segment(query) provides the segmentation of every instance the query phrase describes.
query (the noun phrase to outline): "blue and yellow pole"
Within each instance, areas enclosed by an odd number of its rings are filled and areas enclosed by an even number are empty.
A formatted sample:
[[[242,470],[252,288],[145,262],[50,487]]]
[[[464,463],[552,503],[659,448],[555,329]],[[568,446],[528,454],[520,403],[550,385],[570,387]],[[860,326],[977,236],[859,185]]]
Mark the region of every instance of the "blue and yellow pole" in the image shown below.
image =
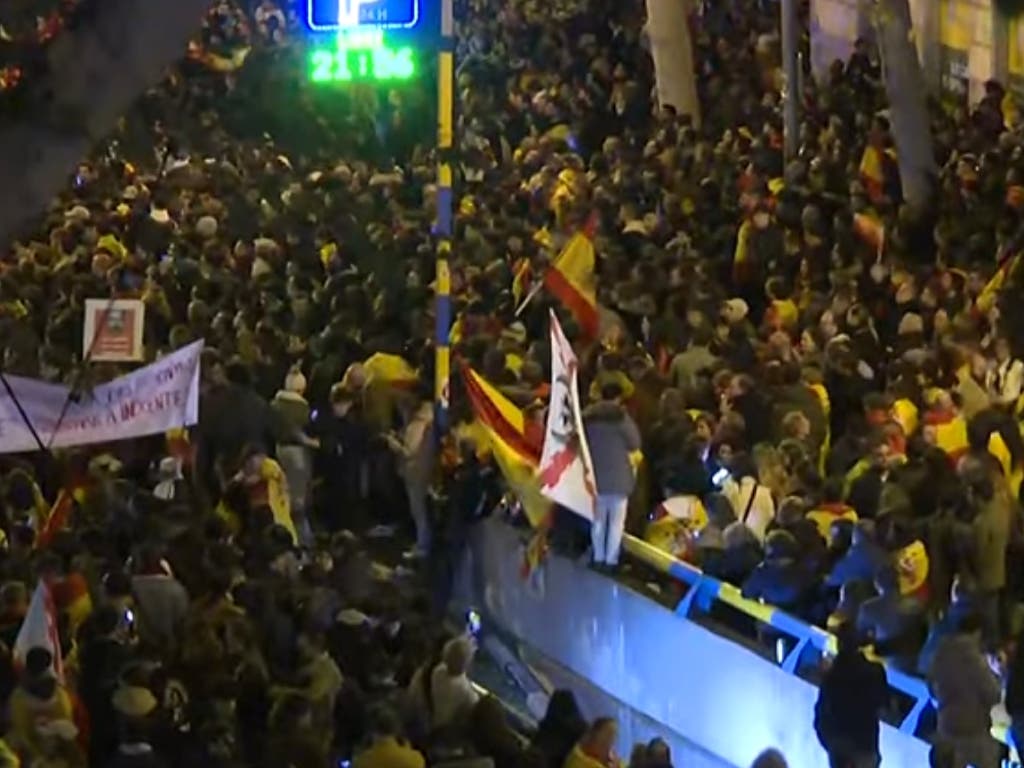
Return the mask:
[[[438,239],[435,274],[435,316],[436,320],[435,339],[435,428],[440,438],[448,429],[449,389],[451,358],[449,340],[452,317],[449,262],[453,232],[454,203],[452,186],[453,176],[450,163],[453,145],[455,111],[454,106],[454,33],[453,0],[441,0],[441,30],[438,66],[438,164],[436,204],[437,208],[436,235]]]

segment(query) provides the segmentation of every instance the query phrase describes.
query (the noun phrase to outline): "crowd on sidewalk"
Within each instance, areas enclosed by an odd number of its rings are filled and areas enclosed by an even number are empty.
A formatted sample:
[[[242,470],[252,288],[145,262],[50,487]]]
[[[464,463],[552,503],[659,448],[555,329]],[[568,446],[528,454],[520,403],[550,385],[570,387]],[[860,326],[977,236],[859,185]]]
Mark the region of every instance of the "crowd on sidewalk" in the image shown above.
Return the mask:
[[[458,0],[458,202],[452,272],[456,354],[532,416],[542,420],[548,369],[547,310],[554,305],[579,353],[601,513],[591,537],[596,564],[614,569],[626,529],[742,588],[745,594],[846,634],[899,668],[930,677],[938,702],[937,745],[956,764],[995,765],[986,707],[1003,696],[1016,731],[1024,720],[1020,626],[1022,530],[1019,503],[1024,448],[1018,421],[1024,392],[1024,327],[1017,297],[1024,138],[998,82],[972,111],[950,115],[935,108],[931,128],[940,174],[933,222],[905,207],[877,58],[865,42],[822,83],[806,78],[797,154],[787,162],[782,151],[776,19],[751,0],[698,9],[692,24],[702,114],[698,118],[652,104],[653,71],[637,2]],[[433,142],[430,79],[395,88],[324,89],[304,81],[302,24],[288,4],[216,3],[194,47],[79,167],[36,229],[0,259],[0,342],[5,372],[69,384],[81,394],[119,370],[80,359],[84,300],[118,295],[146,302],[145,345],[151,358],[205,338],[200,422],[190,433],[4,461],[2,572],[10,746],[30,765],[144,765],[200,759],[209,765],[314,765],[352,753],[368,736],[394,765],[396,714],[376,703],[417,678],[428,701],[438,691],[466,710],[465,643],[441,645],[429,626],[446,591],[434,560],[497,495],[487,458],[458,439],[472,415],[453,378],[453,444],[432,441]],[[588,230],[596,250],[597,330],[542,290],[520,315],[515,311],[574,232]],[[415,601],[375,575],[360,535],[410,523],[431,594]],[[13,642],[37,578],[49,584],[59,617],[62,664],[35,649],[14,664]],[[3,17],[2,65],[20,71],[4,98],[31,87],[31,29],[48,26],[19,2],[16,18]],[[569,757],[570,765],[608,765],[612,723],[596,721]],[[59,492],[72,508],[55,527],[50,513]],[[502,759],[505,735],[482,751],[503,766]],[[572,516],[556,515],[555,535],[579,526]],[[493,705],[477,704],[472,717],[501,720]],[[650,765],[665,764],[660,745],[651,745]]]

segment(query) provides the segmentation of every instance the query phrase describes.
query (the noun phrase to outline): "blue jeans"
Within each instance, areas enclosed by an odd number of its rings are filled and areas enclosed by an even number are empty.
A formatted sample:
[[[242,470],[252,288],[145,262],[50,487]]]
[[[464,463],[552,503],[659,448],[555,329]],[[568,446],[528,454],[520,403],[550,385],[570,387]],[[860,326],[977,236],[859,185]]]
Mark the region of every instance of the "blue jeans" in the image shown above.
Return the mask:
[[[628,505],[628,497],[621,495],[608,495],[598,494],[591,534],[593,561],[597,564],[618,565]]]

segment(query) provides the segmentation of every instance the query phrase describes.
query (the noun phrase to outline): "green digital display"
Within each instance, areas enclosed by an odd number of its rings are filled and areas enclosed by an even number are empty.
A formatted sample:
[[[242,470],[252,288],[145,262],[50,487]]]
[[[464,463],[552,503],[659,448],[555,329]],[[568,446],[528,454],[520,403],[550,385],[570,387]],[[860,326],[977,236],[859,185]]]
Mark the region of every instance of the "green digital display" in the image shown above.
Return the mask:
[[[382,30],[346,30],[339,33],[336,46],[332,48],[316,48],[310,52],[309,79],[315,83],[393,81],[408,80],[416,75],[417,69],[414,49],[410,46],[392,47],[387,45]]]

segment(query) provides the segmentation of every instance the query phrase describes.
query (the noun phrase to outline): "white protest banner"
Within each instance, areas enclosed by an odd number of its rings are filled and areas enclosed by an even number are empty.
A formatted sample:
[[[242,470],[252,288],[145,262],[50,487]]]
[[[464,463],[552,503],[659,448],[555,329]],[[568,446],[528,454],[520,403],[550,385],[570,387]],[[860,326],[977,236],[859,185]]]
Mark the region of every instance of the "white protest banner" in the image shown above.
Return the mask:
[[[145,315],[145,305],[143,301],[134,299],[86,299],[83,339],[83,359],[87,361],[139,361],[144,358],[143,338]]]
[[[7,377],[10,387],[44,446],[57,448],[115,441],[157,434],[176,428],[194,425],[198,419],[200,359],[204,342],[199,341],[166,356],[150,365],[101,385],[68,401],[69,391],[67,387],[15,376]],[[40,446],[7,390],[0,390],[0,454],[36,451]],[[67,410],[61,418],[66,402]]]
[[[596,496],[592,463],[583,427],[578,387],[578,361],[555,315],[551,311],[550,324],[552,355],[552,372],[551,391],[545,437],[539,471],[542,495],[588,519],[593,519]]]

